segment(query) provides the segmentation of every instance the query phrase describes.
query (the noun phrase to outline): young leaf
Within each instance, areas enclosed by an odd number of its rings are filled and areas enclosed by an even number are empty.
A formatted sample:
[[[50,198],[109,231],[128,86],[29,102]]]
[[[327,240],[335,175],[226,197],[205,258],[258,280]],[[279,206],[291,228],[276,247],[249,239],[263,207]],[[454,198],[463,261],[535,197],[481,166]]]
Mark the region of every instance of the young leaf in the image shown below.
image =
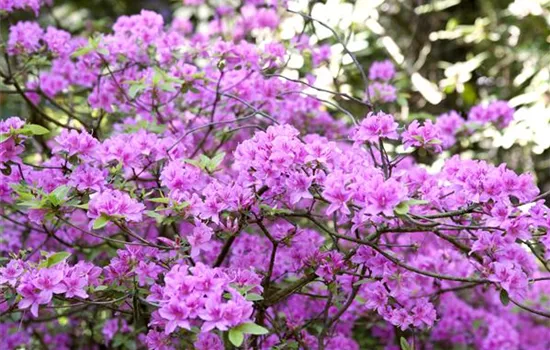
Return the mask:
[[[128,96],[133,99],[134,98],[135,98],[138,93],[145,89],[145,85],[143,84],[135,84],[131,86],[128,91]]]
[[[500,300],[503,305],[506,306],[509,304],[509,296],[507,291],[503,289],[501,289],[500,294]]]
[[[209,172],[212,172],[217,169],[217,168],[221,163],[223,160],[225,156],[225,153],[223,152],[218,154],[211,159],[209,161],[207,167],[206,167]]]
[[[69,191],[70,191],[70,187],[63,185],[58,187],[51,192],[49,196],[51,197],[55,197],[59,202],[63,202],[66,198]]]
[[[32,135],[41,135],[48,134],[50,131],[46,128],[36,124],[26,124],[24,128],[25,130],[29,130],[30,131]]]
[[[404,201],[400,203],[394,208],[394,213],[399,216],[403,216],[407,214],[408,214],[409,210],[410,209],[408,203],[407,205],[406,201]]]
[[[254,293],[250,293],[246,295],[246,300],[251,301],[260,301],[264,299],[261,295]]]
[[[96,230],[100,229],[106,226],[107,224],[110,220],[107,216],[103,215],[102,215],[95,219],[93,226],[93,229]]]
[[[237,329],[243,333],[247,334],[260,335],[264,335],[269,333],[269,331],[265,328],[254,323],[244,323],[234,328]]]
[[[53,266],[67,259],[71,254],[67,252],[59,252],[54,254],[53,254],[47,258],[46,264],[48,268],[49,267]]]
[[[166,197],[160,197],[156,198],[150,198],[146,200],[155,203],[159,203],[168,204],[170,202],[170,198]]]
[[[409,344],[406,338],[402,337],[400,339],[400,344],[401,350],[413,350],[413,349]]]
[[[7,133],[2,133],[4,134],[0,134],[0,143],[4,142],[5,141],[11,137],[11,135]]]
[[[241,346],[244,340],[244,338],[243,333],[235,328],[229,330],[228,337],[230,341],[233,345],[237,347]]]
[[[93,48],[89,46],[84,46],[75,51],[71,56],[71,57],[76,58],[84,55],[92,51]]]

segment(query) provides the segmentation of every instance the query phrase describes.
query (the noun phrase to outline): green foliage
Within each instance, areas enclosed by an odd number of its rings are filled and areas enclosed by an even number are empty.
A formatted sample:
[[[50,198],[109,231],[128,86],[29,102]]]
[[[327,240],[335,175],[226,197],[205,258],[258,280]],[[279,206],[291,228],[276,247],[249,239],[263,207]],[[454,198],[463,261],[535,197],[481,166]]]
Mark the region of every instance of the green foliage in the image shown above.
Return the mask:
[[[244,334],[259,335],[265,335],[269,333],[267,329],[254,323],[243,323],[229,330],[228,337],[231,343],[235,346],[241,346],[244,340]]]

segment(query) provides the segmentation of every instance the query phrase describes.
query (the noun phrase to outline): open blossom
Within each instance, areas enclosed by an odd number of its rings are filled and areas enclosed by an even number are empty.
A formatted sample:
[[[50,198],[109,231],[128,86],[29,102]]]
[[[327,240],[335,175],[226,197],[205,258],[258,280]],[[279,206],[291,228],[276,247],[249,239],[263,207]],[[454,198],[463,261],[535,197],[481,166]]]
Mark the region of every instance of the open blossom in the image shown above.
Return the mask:
[[[0,2],[0,10],[8,12],[12,12],[16,10],[32,10],[36,16],[38,15],[40,8],[45,2],[49,3],[52,1],[44,0],[4,0]]]
[[[414,120],[409,126],[406,131],[402,134],[402,138],[405,146],[405,148],[414,147],[421,147],[434,152],[438,153],[442,151],[441,141],[441,137],[438,130],[432,122],[431,120],[426,120],[422,126],[420,124],[417,120]]]
[[[142,215],[145,208],[143,204],[132,198],[126,193],[116,190],[109,190],[109,189],[102,192],[91,195],[89,203],[88,218],[96,219],[102,215],[114,217],[121,217],[128,221],[139,222],[142,220]]]
[[[224,348],[223,343],[219,336],[211,333],[201,333],[198,337],[197,341],[193,344],[197,350],[223,350]]]
[[[393,179],[389,179],[384,182],[379,176],[375,179],[377,180],[370,182],[371,190],[367,197],[368,204],[366,209],[368,213],[377,214],[381,213],[388,216],[393,215],[393,210],[401,201],[405,199],[406,191],[403,185]]]
[[[513,119],[514,115],[514,109],[505,101],[498,100],[487,104],[483,104],[472,107],[468,115],[468,120],[471,121],[483,124],[492,123],[499,128],[503,128],[509,125]]]
[[[197,220],[190,236],[187,237],[188,240],[192,248],[191,252],[191,256],[195,257],[203,250],[208,250],[210,246],[209,242],[210,242],[213,234],[213,230],[203,223]]]
[[[397,100],[397,89],[393,85],[386,83],[381,83],[376,81],[370,83],[368,87],[368,91],[369,95],[373,102],[389,103]]]
[[[100,191],[104,188],[106,176],[105,172],[97,168],[84,164],[78,167],[74,170],[72,172],[69,179],[68,184],[75,187],[80,191],[91,190]]]
[[[523,298],[525,295],[527,287],[527,280],[524,273],[520,268],[509,262],[502,263],[500,262],[490,263],[493,271],[489,278],[490,281],[496,282],[513,297],[518,298]]]
[[[44,41],[47,45],[49,50],[57,54],[63,54],[67,52],[69,48],[69,42],[71,38],[71,34],[63,30],[60,30],[50,26],[46,31],[43,38]]]
[[[19,277],[23,274],[24,270],[24,263],[20,260],[12,260],[4,267],[0,267],[0,284],[4,284],[6,283],[13,287],[15,286]]]
[[[439,131],[442,141],[442,148],[447,149],[454,145],[456,141],[456,134],[458,133],[465,123],[465,120],[455,111],[450,111],[450,112],[442,114],[438,116],[436,121],[435,126]]]
[[[166,325],[165,333],[168,334],[172,333],[177,327],[182,328],[190,330],[191,328],[188,318],[189,316],[189,310],[183,303],[179,303],[175,301],[163,306],[159,310],[159,315],[163,318],[168,321]]]
[[[436,319],[436,311],[433,304],[424,299],[417,302],[411,311],[412,315],[412,324],[416,327],[421,327],[425,325],[429,327],[433,326]]]
[[[395,68],[393,64],[390,60],[386,60],[382,61],[378,61],[372,63],[369,69],[369,80],[375,80],[388,81],[392,79],[395,74]]]
[[[54,152],[66,152],[70,157],[77,154],[81,156],[91,156],[97,148],[99,142],[91,135],[85,131],[79,132],[75,130],[71,130],[63,129],[61,133],[55,139],[56,144],[53,149]]]
[[[10,27],[9,38],[7,44],[8,53],[12,55],[27,53],[28,54],[38,51],[41,46],[40,41],[44,32],[37,22],[21,21]]]
[[[398,124],[392,115],[381,112],[375,113],[369,112],[365,118],[361,122],[352,132],[350,136],[351,139],[357,142],[365,142],[378,143],[381,137],[395,140],[399,138],[397,131]]]
[[[25,123],[26,122],[18,117],[9,117],[4,120],[0,121],[0,134],[9,133],[12,129],[14,130],[21,129],[24,125]]]

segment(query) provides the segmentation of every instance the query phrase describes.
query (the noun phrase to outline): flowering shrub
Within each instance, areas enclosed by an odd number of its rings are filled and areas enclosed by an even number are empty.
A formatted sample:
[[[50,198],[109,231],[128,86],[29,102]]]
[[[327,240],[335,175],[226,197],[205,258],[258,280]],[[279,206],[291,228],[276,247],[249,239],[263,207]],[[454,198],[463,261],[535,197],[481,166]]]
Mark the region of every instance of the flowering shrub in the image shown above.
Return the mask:
[[[530,174],[517,174],[506,166],[452,155],[461,142],[490,124],[503,129],[512,121],[514,111],[504,100],[474,107],[464,117],[454,110],[435,119],[406,123],[382,108],[396,99],[396,88],[390,84],[396,70],[390,61],[373,62],[368,72],[356,67],[366,86],[361,96],[332,92],[369,110],[360,116],[317,96],[312,69],[326,64],[330,46],[311,45],[305,33],[289,41],[261,42],[259,31],[277,31],[281,18],[287,16],[282,3],[275,6],[258,1],[246,1],[239,8],[220,6],[205,32],[193,29],[193,23],[178,19],[166,25],[160,15],[149,11],[119,18],[108,34],[93,33],[89,39],[31,21],[12,23],[7,42],[1,46],[7,62],[0,75],[29,108],[29,114],[0,121],[0,196],[1,206],[0,331],[2,348],[77,348],[220,349],[238,347],[258,349],[461,348],[492,349],[549,349],[550,286],[548,272],[550,213]],[[296,80],[283,75],[289,56],[294,52],[306,53],[307,69]],[[39,11],[42,1],[8,2],[1,9],[6,13],[18,10]],[[418,152],[442,159],[441,169],[418,162]],[[185,1],[186,6],[198,6],[202,1]],[[307,14],[299,14],[308,22],[316,21]]]

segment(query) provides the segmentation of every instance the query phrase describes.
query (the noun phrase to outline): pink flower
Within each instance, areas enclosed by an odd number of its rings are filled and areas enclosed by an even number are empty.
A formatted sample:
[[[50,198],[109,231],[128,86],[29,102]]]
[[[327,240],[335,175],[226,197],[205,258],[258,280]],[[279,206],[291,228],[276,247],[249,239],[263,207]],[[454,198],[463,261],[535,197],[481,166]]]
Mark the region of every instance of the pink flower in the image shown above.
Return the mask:
[[[213,234],[213,230],[206,225],[201,222],[197,220],[195,222],[195,226],[193,230],[191,235],[187,237],[187,239],[192,247],[191,252],[191,257],[196,257],[201,251],[209,249],[210,245],[209,243]]]
[[[388,81],[392,79],[395,74],[395,68],[393,64],[390,60],[386,60],[382,61],[378,61],[372,63],[369,69],[369,80],[375,80]]]
[[[37,22],[21,21],[14,25],[10,26],[7,47],[7,51],[10,55],[29,54],[37,51],[41,48],[40,41],[44,33]]]
[[[377,144],[380,138],[398,139],[397,128],[398,124],[392,115],[381,112],[376,113],[369,112],[365,118],[361,122],[359,126],[352,131],[350,138],[356,142],[368,142]]]
[[[442,152],[442,145],[441,137],[438,130],[434,125],[431,120],[426,120],[422,127],[417,120],[414,120],[409,126],[406,131],[402,134],[402,138],[404,143],[405,148],[414,147],[421,147],[434,152],[438,153]]]
[[[145,209],[144,205],[131,197],[126,193],[116,190],[111,190],[109,189],[102,192],[93,194],[89,202],[89,209],[87,214],[89,218],[96,219],[103,214],[112,217],[121,217],[128,221],[139,222],[142,220],[142,214]]]
[[[4,267],[0,267],[0,284],[8,283],[9,285],[13,287],[16,285],[17,281],[24,271],[24,265],[23,261],[19,260],[12,260]]]
[[[60,134],[55,139],[56,143],[53,148],[53,151],[57,153],[66,152],[70,157],[77,154],[80,156],[89,156],[93,155],[99,145],[99,141],[94,138],[88,133],[86,131],[78,132],[75,130],[71,130],[63,129]]]
[[[170,334],[178,328],[183,328],[188,330],[192,329],[188,319],[189,313],[189,309],[182,303],[177,301],[173,301],[168,304],[164,306],[159,309],[159,315],[168,321],[166,325],[165,334]]]

